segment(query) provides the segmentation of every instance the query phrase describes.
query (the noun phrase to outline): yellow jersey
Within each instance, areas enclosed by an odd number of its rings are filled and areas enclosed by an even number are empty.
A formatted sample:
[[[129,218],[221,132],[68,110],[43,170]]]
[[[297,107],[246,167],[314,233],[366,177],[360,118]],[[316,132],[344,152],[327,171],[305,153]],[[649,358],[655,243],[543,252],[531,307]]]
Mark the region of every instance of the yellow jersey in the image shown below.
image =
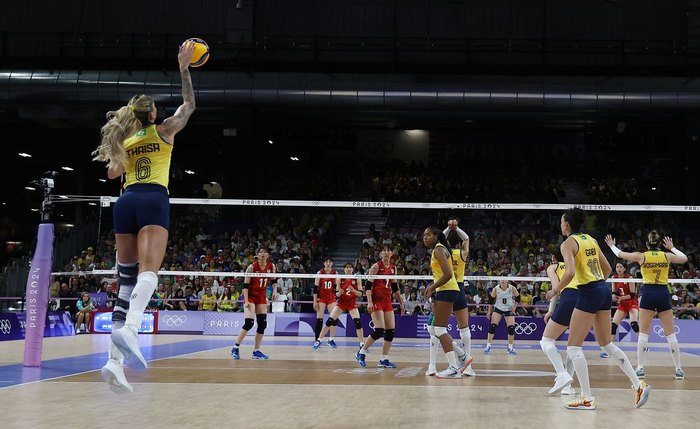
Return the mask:
[[[173,145],[164,141],[158,134],[156,124],[150,124],[137,132],[123,142],[127,157],[126,176],[125,188],[134,184],[156,184],[161,185],[167,188],[169,183],[169,172]]]
[[[435,256],[437,250],[441,248],[447,251],[446,256],[452,253],[442,244],[438,243],[433,250],[431,256],[431,269],[433,274],[434,282],[436,282],[442,277],[443,273],[442,269],[439,262]],[[454,274],[445,284],[441,286],[436,289],[437,292],[449,290],[453,290],[458,291],[459,287],[455,278]]]
[[[452,258],[452,262],[453,274],[457,282],[460,283],[464,281],[464,276],[466,263],[461,256],[461,249],[451,249]]]
[[[565,263],[561,262],[557,262],[557,269],[556,267],[555,274],[556,274],[558,279],[561,280],[565,272]],[[575,281],[574,277],[564,289],[577,289],[578,285]]]
[[[600,249],[596,241],[588,234],[579,233],[571,235],[577,243],[579,248],[575,256],[575,274],[572,280],[577,286],[584,285],[592,282],[599,281],[604,279],[599,259]]]
[[[669,262],[664,251],[656,250],[652,250],[644,252],[644,261],[641,265],[641,271],[644,284],[648,284],[667,285],[668,283]]]

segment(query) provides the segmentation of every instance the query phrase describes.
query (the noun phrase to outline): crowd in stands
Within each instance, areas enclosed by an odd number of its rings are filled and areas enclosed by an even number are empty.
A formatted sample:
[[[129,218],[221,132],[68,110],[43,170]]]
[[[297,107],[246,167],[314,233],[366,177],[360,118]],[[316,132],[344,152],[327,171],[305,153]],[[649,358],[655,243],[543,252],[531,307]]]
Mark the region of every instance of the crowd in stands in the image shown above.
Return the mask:
[[[257,259],[256,251],[263,246],[268,250],[277,272],[292,273],[314,272],[327,248],[337,216],[336,211],[320,209],[312,212],[296,209],[277,210],[273,216],[261,210],[250,214],[252,221],[236,221],[236,225],[248,228],[226,229],[227,215],[219,210],[173,208],[169,243],[161,271],[189,271],[213,273],[242,272]],[[160,309],[239,311],[244,277],[210,275],[205,276],[159,275],[160,283],[148,307]],[[116,261],[114,235],[101,238],[96,250],[91,246],[72,258],[63,269],[67,272],[74,272],[79,275],[54,276],[50,290],[52,308],[77,312],[76,302],[83,292],[107,294],[109,298],[116,298],[115,276],[95,276],[89,272],[95,269],[113,269]],[[268,291],[270,298],[274,287],[281,301],[298,301],[303,296],[311,293],[313,281],[309,279],[278,278]],[[299,307],[283,302],[285,308]]]

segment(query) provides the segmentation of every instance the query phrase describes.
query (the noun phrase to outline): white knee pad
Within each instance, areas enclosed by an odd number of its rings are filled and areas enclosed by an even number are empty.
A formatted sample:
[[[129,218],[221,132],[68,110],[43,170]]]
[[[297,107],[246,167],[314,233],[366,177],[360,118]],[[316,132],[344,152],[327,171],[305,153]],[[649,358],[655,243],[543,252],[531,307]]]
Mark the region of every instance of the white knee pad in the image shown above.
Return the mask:
[[[445,327],[435,326],[437,327],[434,327],[435,336],[439,338],[440,337],[443,335],[448,333],[447,328]]]
[[[555,342],[555,340],[550,338],[544,337],[543,336],[539,343],[541,347],[542,350],[546,353],[547,350],[552,347],[556,347]]]
[[[578,359],[585,359],[585,357],[581,347],[577,346],[568,346],[567,349],[567,355],[572,362]]]

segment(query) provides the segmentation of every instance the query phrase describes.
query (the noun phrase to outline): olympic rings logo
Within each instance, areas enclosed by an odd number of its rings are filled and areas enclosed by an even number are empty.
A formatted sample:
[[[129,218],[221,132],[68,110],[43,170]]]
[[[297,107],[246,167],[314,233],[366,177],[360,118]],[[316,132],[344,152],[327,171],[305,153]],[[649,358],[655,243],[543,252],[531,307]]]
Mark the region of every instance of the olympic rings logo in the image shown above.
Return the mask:
[[[171,327],[173,326],[178,327],[182,325],[187,322],[187,316],[183,315],[165,315],[162,320],[166,325]]]
[[[515,324],[515,333],[518,334],[522,334],[529,335],[533,333],[537,330],[537,324],[533,322],[521,322]]]
[[[666,336],[662,326],[660,325],[655,325],[653,328],[654,333],[656,333],[659,337],[663,337],[662,338]],[[674,332],[675,334],[679,334],[681,330],[680,327],[674,324]]]
[[[6,319],[2,319],[1,321],[0,319],[0,332],[5,335],[6,335],[10,334],[12,326],[10,320]]]

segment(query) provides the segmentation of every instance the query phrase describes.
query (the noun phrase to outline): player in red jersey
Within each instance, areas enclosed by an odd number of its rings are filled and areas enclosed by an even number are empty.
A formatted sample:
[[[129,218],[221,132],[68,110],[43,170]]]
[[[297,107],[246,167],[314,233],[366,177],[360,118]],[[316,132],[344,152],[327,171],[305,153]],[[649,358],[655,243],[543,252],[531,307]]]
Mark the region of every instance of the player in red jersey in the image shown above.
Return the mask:
[[[327,307],[330,314],[336,305],[335,293],[340,284],[340,278],[331,278],[317,277],[314,282],[313,307],[316,312],[317,318],[314,331],[315,335],[314,349],[317,349],[316,343],[320,343],[323,337],[321,333],[323,325],[323,316]],[[337,271],[332,268],[333,262],[331,257],[324,257],[324,268],[320,270],[317,274],[322,275],[337,275]],[[336,326],[331,324],[328,346],[332,348],[337,348],[334,338]]]
[[[271,277],[245,277],[243,289],[244,324],[230,353],[234,359],[240,359],[239,347],[245,337],[254,324],[253,315],[257,322],[257,328],[255,338],[255,347],[252,353],[252,359],[260,359],[265,360],[270,358],[260,350],[261,344],[267,324],[267,304],[266,293],[267,285],[275,279]],[[246,270],[247,273],[275,273],[275,266],[268,260],[269,254],[266,248],[260,248],[257,253],[257,261],[249,265]],[[277,295],[276,290],[273,289],[272,301],[276,301]]]
[[[393,294],[400,306],[400,314],[404,314],[404,307],[396,280],[378,279],[365,282],[368,310],[371,314],[374,330],[367,338],[364,344],[355,355],[359,365],[365,367],[365,356],[369,347],[380,338],[384,338],[383,350],[382,355],[378,363],[378,367],[387,368],[396,368],[395,364],[389,361],[388,356],[395,333],[395,324],[394,313],[391,299]],[[391,262],[393,252],[390,246],[384,245],[380,254],[381,260],[372,265],[369,271],[369,275],[396,275],[396,268]]]
[[[621,321],[629,314],[631,328],[635,333],[639,334],[639,305],[637,295],[637,289],[636,284],[624,282],[612,282],[612,301],[617,304],[617,308],[614,314],[612,322],[612,329],[613,341],[615,338],[617,329]],[[626,273],[626,266],[621,262],[617,262],[615,269],[617,273],[611,278],[632,278],[632,276]],[[608,354],[604,352],[599,355],[604,358],[609,358]]]
[[[323,338],[328,331],[336,326],[338,317],[345,311],[348,311],[353,320],[356,329],[357,337],[361,348],[363,345],[363,330],[357,305],[357,298],[362,297],[362,288],[361,284],[357,279],[347,278],[341,279],[335,295],[337,296],[337,304],[332,310],[327,321],[323,327],[320,334],[320,338]],[[344,274],[349,275],[353,274],[353,265],[347,262],[344,266]],[[314,350],[318,349],[322,343],[318,339],[313,346]]]

